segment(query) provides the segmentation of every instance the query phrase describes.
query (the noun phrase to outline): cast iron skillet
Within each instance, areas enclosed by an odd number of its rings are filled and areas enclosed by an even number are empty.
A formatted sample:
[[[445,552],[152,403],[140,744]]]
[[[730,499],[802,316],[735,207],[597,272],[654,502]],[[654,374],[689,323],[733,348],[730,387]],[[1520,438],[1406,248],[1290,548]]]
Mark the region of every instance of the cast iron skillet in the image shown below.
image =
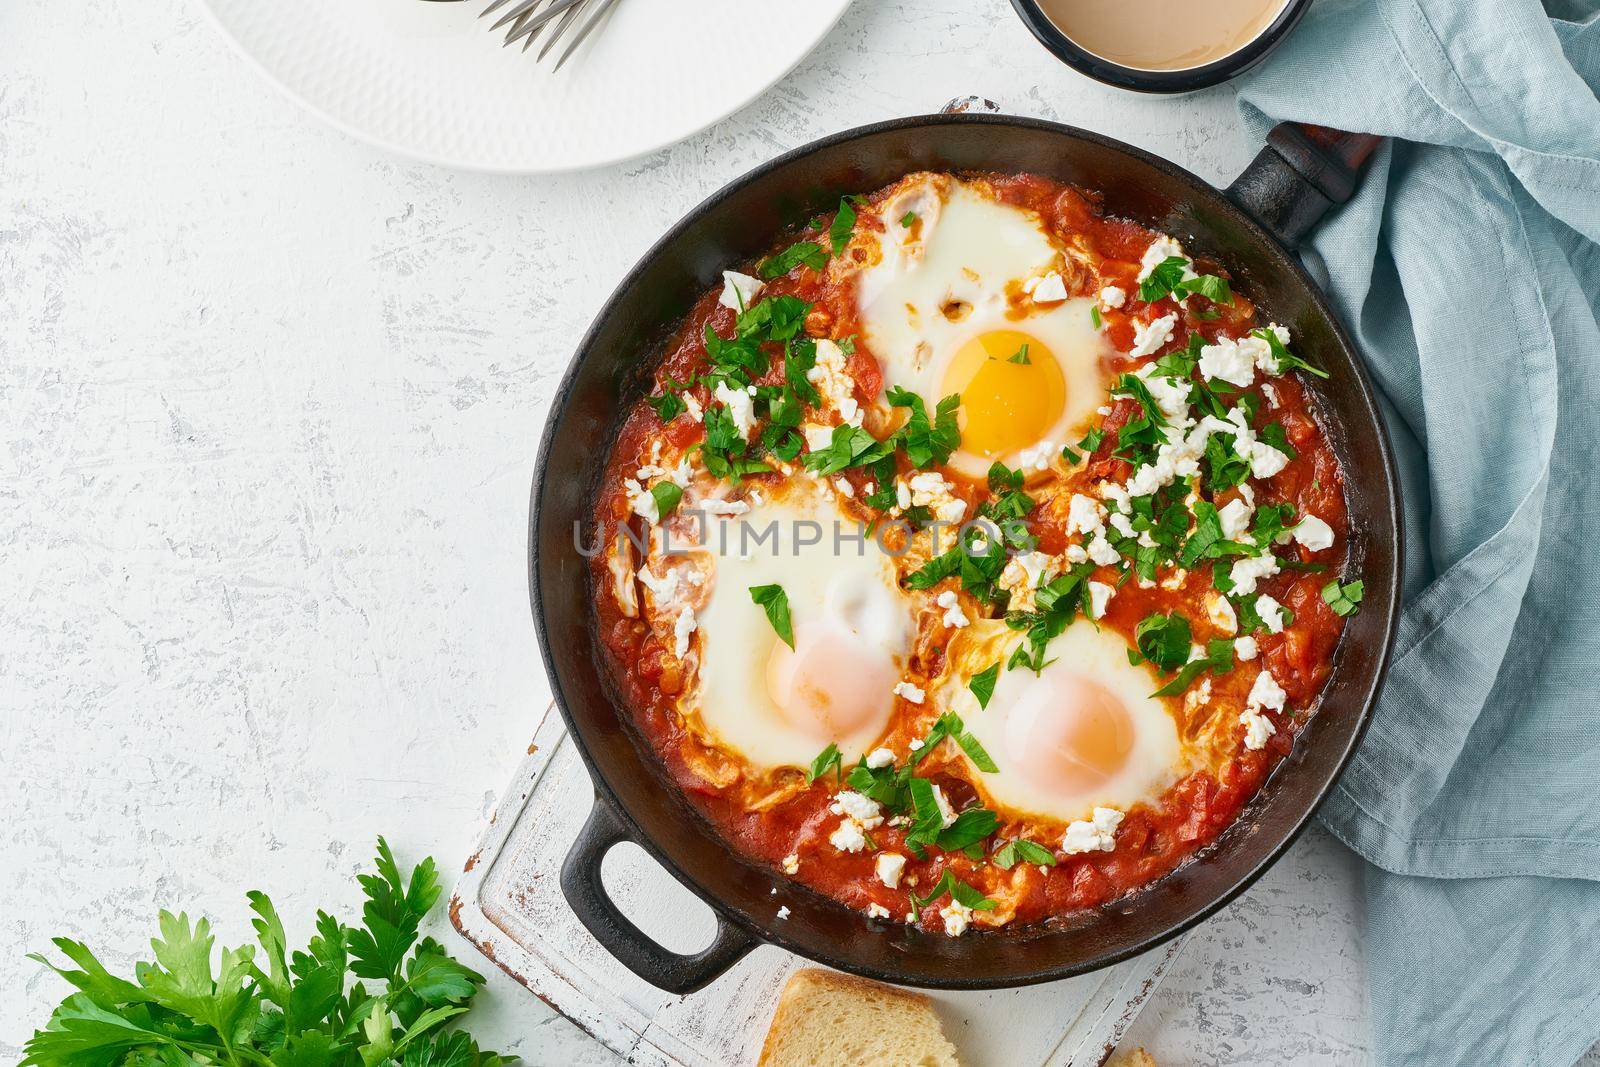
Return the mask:
[[[1282,126],[1235,184],[1221,193],[1177,165],[1103,136],[1049,122],[993,115],[940,115],[896,120],[844,132],[783,155],[716,193],[669,231],[625,278],[582,341],[558,391],[544,436],[533,489],[529,557],[533,608],[555,698],[594,782],[596,802],[561,871],[562,888],[573,911],[602,945],[639,976],[662,989],[682,994],[709,983],[760,942],[772,943],[835,968],[895,983],[948,988],[1006,987],[1068,977],[1130,957],[1196,924],[1246,888],[1291,843],[1337,778],[1360,736],[1388,659],[1399,577],[1399,504],[1389,445],[1358,357],[1328,305],[1289,250],[1333,204],[1347,199],[1373,139]],[[1366,583],[1362,609],[1349,621],[1318,710],[1252,804],[1202,857],[1136,894],[1098,911],[1017,930],[981,931],[956,939],[897,924],[876,923],[735,853],[666,779],[657,760],[641,744],[601,665],[588,567],[574,546],[574,529],[587,529],[603,461],[625,411],[641,394],[664,335],[728,265],[767,250],[787,221],[831,209],[844,192],[868,191],[923,169],[1034,172],[1103,193],[1108,212],[1141,221],[1226,264],[1264,317],[1291,326],[1299,352],[1332,372],[1328,382],[1307,381],[1346,475],[1353,563]],[[714,910],[718,929],[710,946],[692,956],[671,952],[645,935],[617,909],[600,881],[601,860],[612,846],[628,839],[639,844]],[[786,921],[775,918],[779,902],[792,908]]]

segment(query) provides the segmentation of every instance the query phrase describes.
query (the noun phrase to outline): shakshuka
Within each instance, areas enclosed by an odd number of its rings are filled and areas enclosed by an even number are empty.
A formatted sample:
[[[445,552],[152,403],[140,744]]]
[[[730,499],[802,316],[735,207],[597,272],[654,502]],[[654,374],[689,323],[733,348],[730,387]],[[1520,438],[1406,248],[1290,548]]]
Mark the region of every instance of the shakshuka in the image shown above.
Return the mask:
[[[1039,176],[915,173],[869,195],[852,196],[704,294],[672,336],[608,456],[595,514],[604,547],[592,560],[599,633],[619,694],[670,776],[736,849],[880,922],[909,922],[951,936],[1099,907],[1170,872],[1226,829],[1291,745],[1327,678],[1345,617],[1359,608],[1361,581],[1345,571],[1347,520],[1340,470],[1302,383],[1322,371],[1296,354],[1291,330],[1260,318],[1222,265],[1191,254],[1177,239],[1101,213],[1094,195]]]

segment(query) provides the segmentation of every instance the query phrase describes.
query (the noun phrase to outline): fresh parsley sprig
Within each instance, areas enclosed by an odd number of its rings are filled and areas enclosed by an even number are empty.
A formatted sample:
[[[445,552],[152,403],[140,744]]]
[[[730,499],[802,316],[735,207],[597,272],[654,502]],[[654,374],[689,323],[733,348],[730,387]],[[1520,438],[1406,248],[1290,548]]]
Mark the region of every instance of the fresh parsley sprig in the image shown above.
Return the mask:
[[[201,1064],[262,1067],[500,1067],[515,1061],[481,1049],[466,1032],[451,1028],[467,1010],[485,979],[449,956],[439,942],[418,935],[421,923],[442,893],[433,859],[426,859],[404,877],[387,843],[380,837],[375,872],[358,877],[366,898],[361,926],[349,927],[321,911],[306,949],[290,953],[284,924],[268,896],[257,891],[248,894],[258,944],[218,949],[208,920],[161,912],[152,961],[136,964],[132,981],[113,975],[86,945],[63,936],[52,943],[69,961],[64,966],[34,955],[78,990],[56,1007],[48,1023],[25,1044],[21,1067],[190,1067]]]

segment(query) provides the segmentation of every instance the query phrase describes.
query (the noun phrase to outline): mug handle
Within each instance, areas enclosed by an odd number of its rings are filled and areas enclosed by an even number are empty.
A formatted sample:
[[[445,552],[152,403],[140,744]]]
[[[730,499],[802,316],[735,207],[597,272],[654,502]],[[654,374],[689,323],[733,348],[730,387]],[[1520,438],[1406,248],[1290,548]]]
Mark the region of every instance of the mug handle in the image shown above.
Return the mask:
[[[612,808],[597,792],[590,814],[565,858],[560,878],[562,892],[575,915],[603,947],[638,977],[667,992],[685,994],[700,989],[727,971],[758,944],[757,940],[713,909],[718,929],[710,946],[695,954],[682,954],[667,949],[641,930],[621,912],[604,887],[601,875],[602,860],[614,845],[633,840]]]
[[[1363,168],[1383,138],[1377,135],[1349,133],[1312,124],[1280,123],[1267,133],[1266,144],[1225,193],[1290,249],[1296,248],[1334,206],[1347,202],[1359,184]]]

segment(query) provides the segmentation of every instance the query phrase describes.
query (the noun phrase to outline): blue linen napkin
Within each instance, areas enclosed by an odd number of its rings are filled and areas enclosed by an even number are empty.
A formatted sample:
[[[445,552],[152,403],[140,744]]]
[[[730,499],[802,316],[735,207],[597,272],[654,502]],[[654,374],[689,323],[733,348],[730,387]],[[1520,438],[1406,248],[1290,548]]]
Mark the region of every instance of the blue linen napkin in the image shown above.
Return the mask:
[[[1393,666],[1370,731],[1320,817],[1367,861],[1368,955],[1376,1060],[1382,1064],[1569,1065],[1600,1038],[1600,334],[1600,26],[1594,0],[1445,0],[1320,0],[1280,52],[1241,83],[1240,109],[1257,137],[1283,118],[1388,136],[1355,199],[1323,225],[1306,257],[1356,339],[1383,394],[1407,502],[1405,599]]]

